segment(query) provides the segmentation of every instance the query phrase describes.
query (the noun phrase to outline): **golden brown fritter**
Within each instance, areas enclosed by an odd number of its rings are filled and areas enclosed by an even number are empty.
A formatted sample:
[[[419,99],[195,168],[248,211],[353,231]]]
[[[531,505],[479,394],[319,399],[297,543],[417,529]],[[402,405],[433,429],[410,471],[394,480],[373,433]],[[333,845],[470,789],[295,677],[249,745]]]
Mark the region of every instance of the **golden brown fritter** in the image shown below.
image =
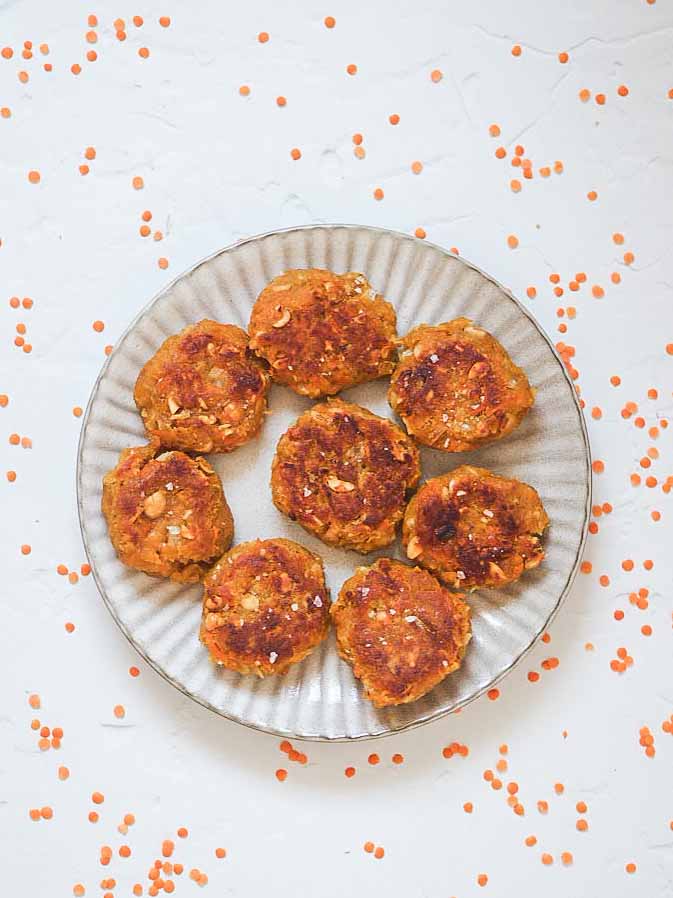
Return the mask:
[[[362,681],[366,697],[378,708],[412,702],[423,696],[460,665],[471,636],[470,609],[458,594],[450,592],[428,572],[389,558],[382,558],[370,567],[361,567],[345,582],[331,611],[335,625],[339,653],[353,668],[354,675]]]
[[[154,576],[169,577],[175,581],[192,582],[200,580],[209,567],[230,546],[233,535],[233,519],[224,495],[219,477],[205,459],[190,457],[179,451],[165,451],[156,443],[146,446],[127,449],[122,452],[117,466],[104,476],[102,509],[108,523],[110,539],[122,563]]]
[[[266,370],[249,349],[247,333],[237,326],[202,320],[167,339],[140,372],[135,386],[134,397],[148,434],[166,447],[197,452],[229,452],[251,439],[259,431],[266,409],[266,397],[270,381]]]
[[[340,275],[321,269],[294,269],[274,278],[260,294],[253,307],[249,328],[251,348],[269,363],[273,379],[288,386],[297,393],[315,398],[335,394],[341,390],[391,373],[395,363],[396,315],[391,305],[375,292],[362,274],[351,272]]]
[[[291,664],[301,661],[322,641],[328,631],[330,598],[325,584],[322,559],[293,541],[280,538],[247,542],[239,545],[223,556],[204,581],[203,613],[200,637],[215,662],[243,674],[254,673],[261,677],[285,672]]]
[[[414,444],[399,427],[361,407],[337,398],[314,406],[299,417],[280,439],[272,467],[271,483],[273,500],[278,509],[325,543],[366,553],[390,544],[394,540],[396,527],[403,515],[408,491],[417,485],[420,475],[419,453]]]
[[[544,558],[543,534],[548,524],[548,518],[538,494],[534,488],[517,480],[496,475],[486,469],[465,465],[439,477],[432,478],[422,485],[408,506],[403,524],[403,541],[408,557],[432,571],[450,587],[462,590],[470,590],[481,587],[501,587],[518,579],[524,571],[538,566]]]
[[[534,401],[534,394],[524,372],[514,364],[505,350],[495,338],[466,318],[460,318],[435,326],[421,325],[413,329],[399,342],[403,348],[399,362],[392,377],[388,397],[391,406],[404,422],[408,432],[423,444],[450,452],[466,451],[508,435],[517,427]]]

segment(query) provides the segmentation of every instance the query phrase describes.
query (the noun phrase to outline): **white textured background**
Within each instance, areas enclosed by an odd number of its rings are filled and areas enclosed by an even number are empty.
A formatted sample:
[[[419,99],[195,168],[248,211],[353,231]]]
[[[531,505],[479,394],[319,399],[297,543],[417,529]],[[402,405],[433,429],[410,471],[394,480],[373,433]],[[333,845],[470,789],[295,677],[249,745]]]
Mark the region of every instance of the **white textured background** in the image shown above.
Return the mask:
[[[670,495],[661,490],[671,472],[671,428],[652,440],[647,430],[673,413],[673,279],[670,248],[673,231],[673,10],[665,0],[571,2],[391,3],[254,3],[145,4],[142,9],[25,1],[0,3],[0,43],[15,53],[0,60],[0,105],[11,108],[11,118],[0,118],[0,392],[10,399],[0,410],[0,466],[17,472],[16,483],[0,480],[3,624],[0,635],[3,676],[0,710],[0,845],[2,894],[32,898],[70,894],[76,882],[96,896],[105,877],[116,879],[115,896],[128,896],[135,881],[147,886],[147,869],[179,825],[191,830],[173,858],[186,866],[175,894],[197,890],[186,874],[194,866],[206,872],[215,895],[384,894],[438,898],[494,895],[661,898],[673,895],[673,738],[660,727],[673,711]],[[195,260],[244,235],[315,221],[352,221],[407,230],[424,227],[430,240],[452,247],[514,289],[554,336],[558,306],[578,309],[561,339],[573,346],[583,399],[603,416],[589,421],[594,457],[606,462],[594,485],[594,502],[613,504],[587,547],[593,573],[581,575],[550,636],[502,685],[498,701],[482,700],[457,717],[372,745],[307,746],[309,765],[288,764],[274,740],[216,718],[184,698],[142,665],[137,680],[127,674],[137,659],[108,616],[90,577],[73,584],[55,572],[59,562],[76,571],[84,560],[75,512],[74,459],[80,423],[71,408],[84,405],[108,345],[157,289]],[[481,775],[496,763],[501,742],[510,746],[504,782],[517,781],[525,815],[518,818]],[[39,752],[31,718],[65,729],[61,749]],[[509,162],[516,143],[523,144],[536,176],[525,182]],[[85,62],[87,16],[99,17],[96,63]],[[150,209],[162,242],[138,236],[141,210]],[[626,646],[635,663],[622,675],[608,667],[618,646]],[[645,724],[655,737],[656,757],[647,758],[637,740]],[[106,794],[97,825],[87,822],[93,789]],[[469,757],[442,758],[441,748],[454,740],[469,745]],[[530,684],[526,674],[552,655],[561,663]],[[575,831],[577,800],[588,803],[589,832]],[[18,322],[26,323],[30,355],[12,344]],[[641,612],[627,598],[641,587],[649,589],[649,607]],[[604,107],[577,99],[581,88],[607,95]],[[97,148],[87,177],[77,172],[86,146]],[[630,486],[632,472],[657,477],[656,487]],[[51,805],[54,819],[32,822],[28,810]],[[379,862],[361,850],[366,839],[386,848]],[[562,159],[564,174],[541,178],[538,169]],[[115,828],[127,811],[138,820],[125,837]],[[354,158],[351,139],[363,133],[366,159]],[[644,471],[638,461],[655,444],[661,455]],[[9,445],[12,432],[32,438],[32,450]],[[126,18],[127,41],[116,41],[112,21]],[[557,300],[548,277],[558,271],[565,294]],[[31,310],[10,308],[11,296],[35,300]],[[115,850],[108,868],[97,860],[104,843]],[[581,270],[588,281],[574,294],[567,284]],[[33,59],[20,59],[24,40],[33,40]],[[627,400],[639,406],[632,418],[619,414]],[[42,710],[29,708],[28,694],[40,693]],[[57,765],[68,765],[71,777],[60,783]],[[116,855],[122,842],[133,850],[128,860]],[[573,866],[561,865],[561,851],[573,852]],[[512,176],[523,181],[521,194],[509,190]],[[273,774],[281,765],[290,771],[283,784]],[[382,756],[378,767],[367,765],[370,750]],[[40,184],[28,183],[28,170],[40,170]],[[591,297],[591,284],[603,286],[605,298]],[[121,722],[111,712],[117,703],[127,708]],[[540,863],[543,850],[555,856],[552,867]],[[156,24],[160,14],[173,18],[167,30]],[[535,809],[540,798],[550,802],[546,816]],[[425,165],[418,177],[409,170],[414,159]],[[143,176],[145,189],[134,191],[132,177]]]

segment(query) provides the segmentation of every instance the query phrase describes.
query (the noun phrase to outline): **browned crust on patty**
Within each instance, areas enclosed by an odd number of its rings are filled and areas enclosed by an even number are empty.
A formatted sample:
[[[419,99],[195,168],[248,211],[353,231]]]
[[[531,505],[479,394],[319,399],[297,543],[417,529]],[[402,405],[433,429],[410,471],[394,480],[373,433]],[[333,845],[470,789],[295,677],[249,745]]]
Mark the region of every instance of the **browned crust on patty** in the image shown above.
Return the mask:
[[[491,335],[464,317],[435,326],[421,325],[413,329],[400,342],[402,351],[399,362],[392,377],[388,397],[390,405],[403,420],[408,431],[421,443],[449,452],[467,451],[506,436],[516,428],[534,401],[534,393],[524,372],[516,366],[500,343]]]
[[[155,354],[142,368],[135,385],[134,398],[148,434],[166,447],[198,452],[230,452],[257,435],[265,414],[269,377],[263,366],[248,348],[248,337],[245,331],[234,325],[202,320],[166,340]]]
[[[210,566],[230,546],[233,535],[233,519],[224,495],[219,477],[205,459],[190,457],[179,451],[164,451],[156,444],[123,450],[116,467],[105,475],[103,482],[102,510],[107,520],[110,539],[120,559],[124,564],[153,576],[168,577],[175,581],[194,582],[201,579]]]
[[[274,278],[260,294],[253,307],[249,327],[251,348],[269,363],[273,379],[300,394],[314,398],[335,394],[343,389],[390,374],[395,364],[396,315],[391,305],[375,292],[362,274],[351,272],[339,275],[324,269],[294,269]]]
[[[549,521],[539,496],[534,488],[517,480],[496,475],[486,469],[464,465],[444,475],[433,478],[421,486],[407,508],[403,528],[403,542],[408,557],[432,571],[451,588],[469,590],[481,587],[501,587],[518,579],[524,571],[539,566],[545,555],[542,538]]]
[[[390,544],[395,537],[396,527],[403,515],[408,491],[417,485],[420,475],[419,453],[412,441],[397,425],[356,405],[337,398],[314,406],[299,417],[280,439],[272,465],[271,484],[273,500],[278,509],[325,543],[366,553]]]
[[[383,557],[370,567],[361,567],[344,583],[331,611],[335,626],[339,653],[353,668],[354,675],[362,682],[366,696],[377,707],[403,704],[419,699],[460,666],[471,632],[469,607],[458,594],[449,592],[438,580],[426,571]]]
[[[285,672],[289,666],[304,659],[326,636],[329,624],[329,593],[325,584],[322,559],[297,543],[281,538],[255,541],[240,544],[223,556],[204,581],[203,613],[200,637],[215,662],[243,674],[256,674],[261,677]]]

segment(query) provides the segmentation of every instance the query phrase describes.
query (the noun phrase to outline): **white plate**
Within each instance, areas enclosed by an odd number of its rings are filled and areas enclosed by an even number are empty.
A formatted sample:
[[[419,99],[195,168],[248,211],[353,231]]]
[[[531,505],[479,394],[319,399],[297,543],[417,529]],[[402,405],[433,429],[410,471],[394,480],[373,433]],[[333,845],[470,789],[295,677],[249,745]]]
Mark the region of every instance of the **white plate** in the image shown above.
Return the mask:
[[[95,384],[84,420],[78,455],[78,503],[83,540],[96,582],[113,618],[142,656],[175,687],[222,716],[261,730],[295,738],[333,740],[369,738],[419,725],[462,707],[495,684],[533,645],[558,609],[576,574],[586,533],[591,494],[590,455],[585,425],[572,383],[551,344],[529,313],[502,287],[468,263],[438,247],[397,232],[358,226],[329,225],[291,229],[250,238],[209,257],[173,282],[145,308],[122,336]],[[377,711],[363,696],[348,666],[338,658],[332,636],[305,661],[280,678],[243,677],[212,665],[198,639],[201,589],[151,578],[121,565],[109,541],[100,507],[103,475],[116,464],[121,449],[145,443],[143,428],[133,401],[133,385],[141,367],[167,337],[204,317],[247,327],[251,306],[265,283],[285,269],[308,267],[361,271],[396,308],[400,335],[421,322],[436,323],[465,315],[492,332],[525,371],[538,394],[534,407],[511,437],[475,452],[450,455],[429,449],[422,450],[423,477],[429,478],[467,461],[528,482],[538,490],[551,520],[544,564],[507,589],[473,594],[473,637],[462,667],[417,703]],[[278,437],[311,402],[275,385],[270,396],[271,412],[258,439],[231,454],[209,456],[221,478],[235,518],[235,541],[281,536],[297,540],[323,557],[333,597],[363,558],[355,553],[329,548],[281,515],[272,504],[269,486],[270,465]],[[387,379],[346,391],[346,398],[392,418],[386,399]],[[398,544],[374,555],[400,553]]]

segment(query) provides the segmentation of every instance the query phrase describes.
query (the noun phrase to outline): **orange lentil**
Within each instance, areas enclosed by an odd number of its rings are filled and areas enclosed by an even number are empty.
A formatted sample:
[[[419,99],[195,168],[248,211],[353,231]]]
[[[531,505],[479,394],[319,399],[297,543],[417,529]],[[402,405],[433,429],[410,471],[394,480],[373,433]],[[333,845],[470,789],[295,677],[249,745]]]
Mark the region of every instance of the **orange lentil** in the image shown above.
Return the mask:
[[[486,885],[488,881],[488,875],[484,873],[480,873],[477,877],[477,881],[478,885],[482,887],[486,886]]]
[[[373,195],[375,199],[379,201],[383,199],[384,197],[384,193],[383,189],[379,188],[377,188],[373,191]]]
[[[346,68],[347,73],[350,75],[355,75],[357,72],[357,65],[350,63]]]
[[[104,797],[102,793],[96,791],[91,794],[91,799],[94,804],[102,804],[104,801]]]
[[[88,819],[91,823],[95,823],[99,821],[99,816],[97,812],[95,811],[91,811],[88,815]]]
[[[51,735],[51,730],[48,726],[43,726],[40,730],[40,735],[43,737],[47,737]]]
[[[636,473],[632,473],[630,476],[630,481],[633,486],[637,486],[641,484],[641,480],[640,476]]]
[[[553,857],[551,854],[547,853],[542,853],[541,858],[541,862],[545,865],[551,865],[553,862]]]
[[[574,292],[578,291],[579,289],[579,285],[577,281],[571,280],[568,285],[569,289]]]
[[[391,125],[396,125],[398,124],[400,120],[400,116],[397,114],[391,114],[389,117],[389,121]]]
[[[174,849],[174,845],[173,840],[167,839],[162,842],[162,856],[166,858],[172,856]]]
[[[648,559],[644,561],[643,562],[643,567],[648,571],[652,569],[654,565],[654,561]]]
[[[602,412],[600,408],[596,406],[592,408],[591,412],[592,418],[596,419],[600,419],[602,416]]]
[[[90,170],[89,166],[85,164],[81,164],[77,167],[81,175],[84,176],[88,174]]]
[[[11,111],[9,107],[4,107],[0,108],[0,115],[4,118],[10,118],[11,116]]]
[[[506,157],[506,150],[504,147],[500,146],[495,150],[495,154],[496,158],[501,159]]]
[[[375,765],[379,763],[380,762],[380,758],[378,754],[376,753],[371,753],[368,757],[368,763],[371,765]]]
[[[331,29],[335,27],[336,22],[335,18],[331,16],[327,16],[324,20],[324,24],[327,28]]]
[[[31,170],[28,174],[28,179],[30,183],[35,184],[39,183],[41,179],[41,176],[39,172],[35,170]]]
[[[605,466],[603,461],[599,460],[592,461],[592,469],[596,474],[601,473],[605,470]]]
[[[431,80],[435,83],[437,83],[441,81],[443,77],[443,73],[439,69],[435,69],[431,71],[430,76]]]
[[[635,257],[633,253],[629,251],[626,251],[623,256],[623,260],[626,265],[630,265],[634,261]]]
[[[516,235],[509,235],[507,238],[507,244],[510,249],[514,249],[518,247],[519,241]]]
[[[281,95],[276,98],[276,102],[279,107],[284,107],[287,105],[287,101],[285,97]]]
[[[188,830],[184,827],[180,827],[177,831],[177,833],[178,837],[182,838],[186,838],[188,835]]]
[[[258,34],[257,39],[259,43],[265,43],[269,41],[269,35],[267,32],[263,31]]]
[[[27,544],[22,544],[21,547],[21,553],[24,555],[29,555],[31,552],[31,546]]]
[[[535,671],[531,671],[527,674],[527,678],[530,682],[534,683],[539,681],[540,677],[539,673]]]
[[[592,190],[587,193],[587,197],[589,201],[594,201],[597,199],[598,195],[596,191]]]
[[[586,88],[582,88],[579,92],[578,96],[581,101],[586,103],[591,97],[591,91]]]
[[[120,846],[119,851],[120,857],[127,858],[131,856],[131,850],[129,846],[124,844]]]
[[[351,778],[355,775],[356,771],[355,767],[350,766],[345,768],[344,773],[344,774],[347,778]]]
[[[12,470],[8,470],[6,474],[7,480],[10,482],[15,482],[16,478],[16,472]]]
[[[165,28],[169,27],[171,23],[171,18],[168,16],[161,16],[158,21],[161,26]]]
[[[134,189],[139,190],[144,187],[144,179],[140,176],[134,176],[132,180],[132,185]]]
[[[159,268],[164,270],[168,268],[169,263],[167,258],[163,257],[160,257],[157,263]]]
[[[501,132],[500,126],[494,123],[490,125],[488,130],[491,137],[496,137],[500,136]]]
[[[29,79],[29,77],[28,73],[24,71],[19,71],[18,76],[19,80],[23,83],[27,83]]]
[[[364,843],[363,848],[365,852],[369,853],[373,853],[375,845],[370,841],[368,841]]]
[[[121,705],[116,705],[113,710],[114,716],[121,719],[125,717],[125,708]]]
[[[576,821],[576,830],[583,832],[587,831],[589,827],[588,823],[585,819],[581,818]]]
[[[140,672],[140,671],[137,667],[133,666],[129,667],[129,672],[130,676],[135,677],[139,676]]]
[[[154,232],[153,239],[158,242],[159,241],[163,239],[163,233],[159,230],[158,230]]]
[[[635,873],[637,868],[635,863],[630,862],[625,865],[625,871],[630,874],[631,874]]]
[[[384,852],[385,854],[383,847],[379,846],[377,846],[374,852],[374,857],[377,859],[382,859],[384,856]]]
[[[421,227],[417,227],[414,233],[417,238],[421,239],[425,239],[427,235],[425,230]]]
[[[627,86],[625,85],[620,85],[617,89],[617,91],[618,95],[624,97],[628,95],[629,94],[629,90]]]
[[[497,761],[496,768],[499,772],[506,772],[508,768],[507,761],[503,758],[502,758]]]
[[[522,186],[520,181],[516,179],[512,179],[510,182],[510,187],[512,191],[516,193],[520,192]]]
[[[411,169],[414,174],[420,174],[423,168],[422,162],[418,161],[414,161],[411,165]]]
[[[471,802],[467,802],[463,804],[463,808],[464,812],[469,814],[473,812],[473,803]]]
[[[559,174],[563,172],[564,168],[563,163],[559,160],[558,160],[554,162],[553,169],[555,173]]]
[[[392,762],[396,764],[402,764],[404,761],[404,756],[400,753],[395,753],[392,757]]]
[[[615,610],[613,615],[615,620],[620,621],[624,618],[624,612],[618,609],[619,610]]]
[[[646,624],[641,627],[641,632],[644,636],[648,637],[653,634],[652,633],[652,627]]]
[[[75,75],[77,75],[81,73],[81,66],[76,63],[71,66],[70,71]]]
[[[70,582],[71,584],[75,584],[78,582],[79,578],[77,573],[73,571],[68,574],[69,583]]]
[[[558,59],[560,63],[564,64],[568,62],[569,57],[568,53],[564,51],[565,52],[560,52],[558,55]]]
[[[597,93],[595,97],[595,102],[599,105],[604,105],[606,101],[606,99],[605,94],[601,93]]]
[[[150,56],[150,52],[148,48],[146,47],[141,47],[138,51],[138,55],[142,58],[147,58]]]
[[[151,231],[150,227],[146,225],[142,225],[139,229],[139,232],[142,237],[146,237],[150,235]]]
[[[291,158],[296,161],[300,159],[301,157],[301,151],[297,148],[293,148],[290,152]]]
[[[611,280],[613,284],[619,284],[621,281],[621,275],[617,272],[612,272],[610,276]]]
[[[500,695],[500,691],[496,688],[493,688],[487,691],[487,696],[489,700],[493,701],[498,699]]]
[[[537,293],[537,291],[535,287],[531,286],[529,286],[526,291],[528,297],[532,299],[536,297]]]
[[[280,768],[276,770],[275,774],[277,779],[281,782],[282,782],[286,779],[287,775],[287,770],[282,768]]]
[[[522,51],[522,49],[520,45],[516,44],[511,48],[511,55],[517,57],[521,55]]]

